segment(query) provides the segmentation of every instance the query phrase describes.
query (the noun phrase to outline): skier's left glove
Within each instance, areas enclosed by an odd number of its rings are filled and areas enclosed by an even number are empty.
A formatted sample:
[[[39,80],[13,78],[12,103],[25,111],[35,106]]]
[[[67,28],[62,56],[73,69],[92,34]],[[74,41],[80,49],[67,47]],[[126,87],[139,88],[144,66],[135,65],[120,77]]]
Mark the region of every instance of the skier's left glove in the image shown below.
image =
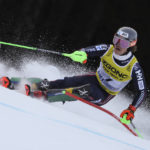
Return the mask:
[[[10,87],[11,83],[10,79],[7,77],[3,77],[1,78],[0,79],[0,83],[3,87],[8,88]]]
[[[123,118],[125,114],[126,116],[127,114],[126,120],[130,120],[134,119],[134,112],[136,111],[136,107],[132,106],[134,105],[129,105],[129,107],[120,114],[120,117]]]

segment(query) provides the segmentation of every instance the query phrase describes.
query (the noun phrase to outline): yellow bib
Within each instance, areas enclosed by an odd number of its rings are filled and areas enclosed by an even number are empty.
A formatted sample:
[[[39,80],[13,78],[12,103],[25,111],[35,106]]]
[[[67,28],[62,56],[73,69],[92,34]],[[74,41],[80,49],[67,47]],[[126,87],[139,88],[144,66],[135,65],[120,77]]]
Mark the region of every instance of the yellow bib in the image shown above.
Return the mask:
[[[120,91],[112,91],[113,87],[111,88],[109,88],[108,82],[106,85],[108,85],[108,86],[105,86],[105,85],[106,82],[102,81],[101,76],[103,70],[104,73],[102,74],[107,74],[107,76],[109,76],[112,81],[114,80],[115,82],[113,83],[121,84],[121,82],[127,83],[128,82],[132,79],[131,75],[132,71],[132,69],[134,65],[137,61],[137,60],[134,55],[133,57],[127,65],[123,66],[119,66],[119,65],[115,63],[113,56],[113,50],[114,48],[112,44],[109,49],[101,58],[102,71],[97,70],[97,71],[96,75],[99,82],[102,87],[109,93],[113,95],[115,95]],[[104,82],[104,84],[102,83]],[[118,88],[119,90],[119,87]]]

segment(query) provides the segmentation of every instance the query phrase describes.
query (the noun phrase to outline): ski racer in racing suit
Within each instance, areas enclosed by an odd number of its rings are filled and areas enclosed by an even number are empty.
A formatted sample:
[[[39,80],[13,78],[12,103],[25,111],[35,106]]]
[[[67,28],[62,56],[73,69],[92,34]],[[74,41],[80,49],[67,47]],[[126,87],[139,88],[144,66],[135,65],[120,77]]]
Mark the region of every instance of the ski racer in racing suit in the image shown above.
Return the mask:
[[[86,84],[90,84],[89,98],[88,100],[95,104],[100,106],[105,104],[111,100],[116,95],[133,79],[134,86],[137,91],[137,93],[133,100],[132,104],[130,104],[128,108],[123,111],[120,116],[122,117],[127,114],[126,120],[132,120],[134,117],[134,113],[146,97],[147,92],[146,91],[146,85],[143,71],[137,59],[133,54],[136,49],[137,36],[137,32],[133,28],[127,27],[121,27],[115,34],[113,40],[113,44],[102,44],[85,48],[79,49],[86,53],[88,57],[100,57],[100,65],[95,73],[80,76],[66,77],[63,79],[52,81],[44,80],[37,84],[38,90],[43,91],[49,89],[57,89],[82,86]]]
[[[134,113],[146,97],[146,85],[143,71],[138,61],[133,54],[135,50],[136,52],[137,32],[133,28],[127,27],[123,27],[118,30],[114,36],[113,41],[114,45],[108,44],[102,44],[81,49],[83,51],[90,57],[100,57],[100,65],[97,70],[96,74],[90,74],[81,76],[67,77],[63,79],[48,82],[44,81],[39,84],[39,89],[44,90],[42,89],[46,87],[42,85],[46,85],[49,88],[64,88],[80,86],[86,84],[90,84],[90,101],[100,106],[105,104],[109,101],[116,95],[132,80],[137,91],[137,93],[133,100],[132,104],[130,104],[128,108],[122,112],[120,116],[122,117],[127,114],[126,120],[132,120],[134,117]]]

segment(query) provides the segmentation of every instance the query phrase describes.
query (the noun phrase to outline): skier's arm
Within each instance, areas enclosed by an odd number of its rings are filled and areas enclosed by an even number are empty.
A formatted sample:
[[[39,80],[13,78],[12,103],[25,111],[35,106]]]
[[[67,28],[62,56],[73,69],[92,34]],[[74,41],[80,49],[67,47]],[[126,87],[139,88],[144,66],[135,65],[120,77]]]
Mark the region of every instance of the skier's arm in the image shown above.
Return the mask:
[[[125,116],[123,115],[128,115],[126,116],[126,120],[132,120],[134,117],[134,113],[138,107],[139,107],[146,97],[147,93],[145,80],[143,71],[139,64],[140,63],[136,63],[133,68],[132,75],[133,82],[136,90],[137,92],[133,101],[132,104],[130,104],[128,108],[121,113],[120,116],[122,118]],[[125,122],[123,121],[123,123],[127,123]]]
[[[140,65],[138,64],[140,63],[136,63],[133,69],[132,77],[133,79],[134,86],[137,92],[135,97],[132,103],[132,105],[136,108],[138,108],[140,105],[144,100],[146,98],[147,92],[146,84],[144,74],[142,69]]]
[[[108,49],[110,45],[103,44],[92,46],[90,46],[85,48],[79,49],[86,52],[89,58],[90,57],[100,57],[104,55],[104,54]]]
[[[85,47],[87,48],[83,48],[79,50],[75,51],[70,55],[72,56],[69,56],[73,61],[83,63],[83,64],[86,63],[88,58],[91,57],[99,57],[103,56],[106,51],[107,51],[110,46],[111,45],[101,44],[100,45]]]

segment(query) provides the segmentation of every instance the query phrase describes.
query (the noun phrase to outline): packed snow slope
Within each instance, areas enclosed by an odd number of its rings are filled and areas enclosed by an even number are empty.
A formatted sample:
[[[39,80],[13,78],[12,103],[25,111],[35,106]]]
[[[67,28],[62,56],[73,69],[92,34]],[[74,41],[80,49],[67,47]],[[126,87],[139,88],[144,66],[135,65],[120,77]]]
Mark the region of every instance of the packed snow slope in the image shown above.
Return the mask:
[[[6,150],[43,150],[47,150],[51,149],[58,150],[62,149],[66,150],[70,150],[84,149],[89,150],[93,149],[96,150],[101,149],[110,150],[149,150],[150,144],[150,126],[149,128],[150,120],[149,113],[144,110],[144,108],[139,108],[136,113],[134,123],[144,138],[145,139],[138,138],[133,135],[125,128],[118,122],[107,114],[90,106],[79,101],[67,102],[63,105],[62,103],[50,103],[43,100],[36,99],[28,97],[24,95],[24,90],[23,85],[20,91],[14,91],[0,87],[0,145],[1,149]],[[4,65],[0,65],[1,69],[1,75],[6,75],[10,76],[35,77],[47,78],[50,80],[61,78],[67,74],[61,72],[56,68],[52,66],[39,64],[37,63],[30,63],[30,65],[26,65],[20,73],[15,70],[6,68]],[[123,109],[127,108],[131,100],[124,95],[120,94],[107,104],[103,107],[114,113],[118,116]]]

